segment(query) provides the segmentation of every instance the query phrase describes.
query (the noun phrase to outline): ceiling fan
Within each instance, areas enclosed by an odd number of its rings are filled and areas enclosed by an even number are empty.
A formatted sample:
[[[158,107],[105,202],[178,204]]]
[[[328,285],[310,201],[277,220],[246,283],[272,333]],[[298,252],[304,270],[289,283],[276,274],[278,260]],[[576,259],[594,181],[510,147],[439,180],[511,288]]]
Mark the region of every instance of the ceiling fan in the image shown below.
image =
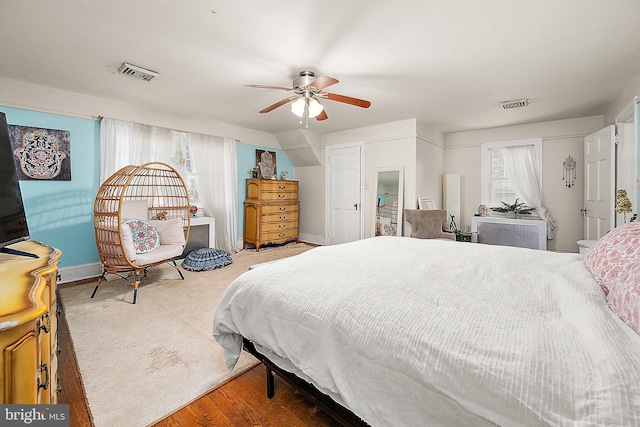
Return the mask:
[[[328,117],[324,109],[323,105],[319,102],[318,98],[331,100],[357,106],[363,108],[367,108],[371,105],[370,101],[322,91],[327,87],[340,82],[336,79],[331,77],[325,76],[316,77],[314,72],[306,70],[299,73],[299,77],[294,78],[292,88],[276,86],[249,84],[245,86],[250,87],[272,89],[290,91],[295,94],[279,101],[259,111],[259,113],[267,113],[292,101],[291,111],[299,117],[314,118],[319,121],[326,120]]]

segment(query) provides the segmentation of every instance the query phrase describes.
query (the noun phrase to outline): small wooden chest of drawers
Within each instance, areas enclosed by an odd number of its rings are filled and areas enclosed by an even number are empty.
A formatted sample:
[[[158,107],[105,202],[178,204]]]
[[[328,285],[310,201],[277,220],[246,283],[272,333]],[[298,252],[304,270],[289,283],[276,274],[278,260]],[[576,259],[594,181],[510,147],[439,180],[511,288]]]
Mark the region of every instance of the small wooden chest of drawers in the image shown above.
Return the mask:
[[[298,222],[299,211],[298,192],[298,181],[276,180],[246,179],[246,200],[244,204],[244,248],[248,245],[255,246],[257,252],[261,246],[268,244],[280,244],[292,241],[298,241],[299,237]]]
[[[0,254],[0,277],[2,277],[2,297],[0,304],[0,404],[57,404],[58,381],[57,374],[57,315],[56,282],[58,260],[61,254],[58,250],[33,241],[12,244],[10,248],[38,255],[37,259],[9,254]]]

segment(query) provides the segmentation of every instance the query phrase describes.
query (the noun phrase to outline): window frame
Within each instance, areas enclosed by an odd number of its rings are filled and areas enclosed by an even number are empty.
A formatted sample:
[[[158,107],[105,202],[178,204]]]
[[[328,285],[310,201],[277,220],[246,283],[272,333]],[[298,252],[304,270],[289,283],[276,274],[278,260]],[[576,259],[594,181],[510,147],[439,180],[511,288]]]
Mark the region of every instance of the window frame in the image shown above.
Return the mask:
[[[537,173],[540,189],[542,191],[542,138],[528,138],[530,139],[513,140],[494,142],[481,143],[481,203],[490,208],[499,206],[490,204],[491,197],[490,178],[492,169],[490,151],[495,150],[518,146],[534,146],[537,159]]]

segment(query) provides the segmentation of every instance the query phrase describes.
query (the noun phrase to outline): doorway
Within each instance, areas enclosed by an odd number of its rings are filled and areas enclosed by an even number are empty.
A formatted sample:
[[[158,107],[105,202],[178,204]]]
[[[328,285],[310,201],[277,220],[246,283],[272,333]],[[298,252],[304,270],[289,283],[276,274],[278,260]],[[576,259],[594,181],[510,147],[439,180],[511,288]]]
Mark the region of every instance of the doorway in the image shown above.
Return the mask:
[[[326,186],[327,190],[326,215],[326,239],[327,245],[345,243],[361,239],[363,234],[362,195],[362,161],[363,143],[345,145],[326,147],[326,173],[327,181]]]

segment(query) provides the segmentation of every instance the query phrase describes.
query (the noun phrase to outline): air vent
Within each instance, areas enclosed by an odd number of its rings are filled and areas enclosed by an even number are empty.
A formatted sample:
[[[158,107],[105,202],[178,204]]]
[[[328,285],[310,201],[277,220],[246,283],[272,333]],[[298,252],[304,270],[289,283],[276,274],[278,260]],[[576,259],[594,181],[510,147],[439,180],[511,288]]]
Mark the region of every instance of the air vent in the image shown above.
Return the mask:
[[[143,80],[148,81],[159,75],[158,73],[144,68],[127,63],[123,63],[118,70],[119,73],[135,77]]]
[[[503,102],[501,104],[502,109],[506,110],[510,109],[526,107],[529,103],[528,99],[524,98],[524,99],[515,100]]]

